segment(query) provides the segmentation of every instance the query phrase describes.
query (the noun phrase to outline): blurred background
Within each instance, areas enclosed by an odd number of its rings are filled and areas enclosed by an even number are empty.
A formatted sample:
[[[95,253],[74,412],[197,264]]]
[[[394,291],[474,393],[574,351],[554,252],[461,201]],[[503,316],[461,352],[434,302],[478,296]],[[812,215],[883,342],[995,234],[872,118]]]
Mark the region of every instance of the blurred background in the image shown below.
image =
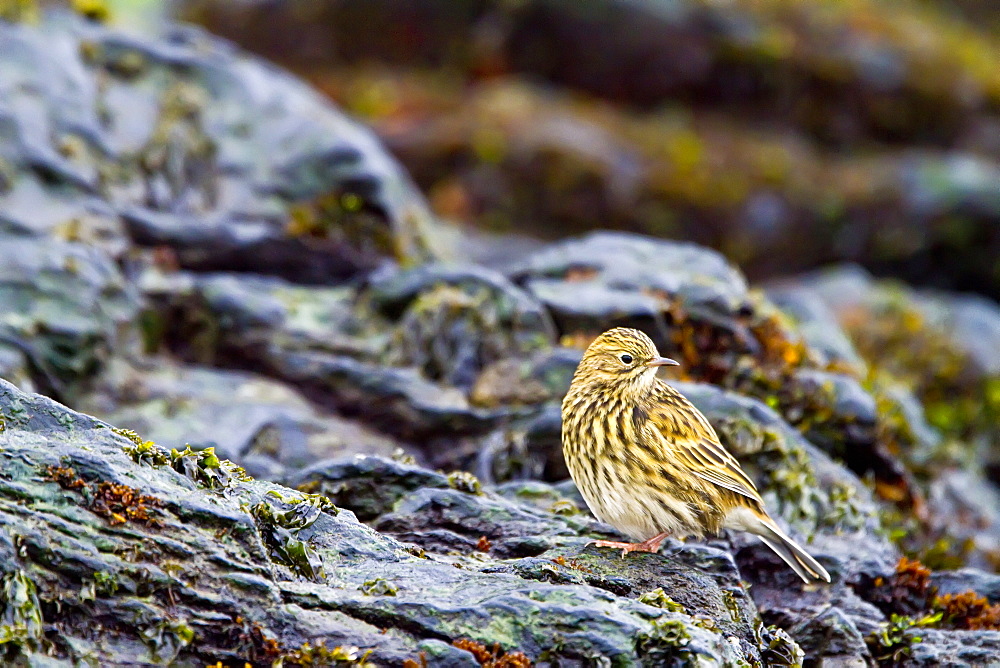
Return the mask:
[[[1000,13],[986,0],[658,0],[636,1],[509,0],[487,1],[296,0],[259,2],[190,0],[163,10],[195,22],[304,77],[350,113],[370,125],[425,192],[435,213],[482,232],[504,232],[548,240],[597,228],[628,230],[706,245],[719,250],[756,281],[841,260],[858,262],[876,274],[898,276],[914,283],[1000,296]]]

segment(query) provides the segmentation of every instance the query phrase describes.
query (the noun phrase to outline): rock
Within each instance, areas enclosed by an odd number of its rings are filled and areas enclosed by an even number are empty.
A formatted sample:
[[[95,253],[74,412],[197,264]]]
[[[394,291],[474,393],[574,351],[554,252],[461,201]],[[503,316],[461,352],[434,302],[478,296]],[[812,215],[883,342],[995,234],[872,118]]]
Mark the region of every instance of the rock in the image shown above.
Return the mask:
[[[854,347],[850,339],[840,327],[835,325],[836,317],[833,312],[821,298],[808,288],[797,286],[792,282],[785,282],[768,288],[767,293],[769,298],[786,314],[793,319],[800,333],[811,349],[821,356],[821,363],[828,366],[840,364],[844,364],[861,374],[866,370],[865,363]]]
[[[730,557],[713,549],[678,546],[678,556],[642,555],[634,582],[622,581],[619,555],[580,549],[588,520],[543,513],[493,496],[424,486],[405,495],[379,522],[388,526],[408,516],[411,522],[434,508],[447,509],[458,528],[490,531],[506,549],[527,544],[541,531],[563,542],[585,561],[497,560],[477,551],[478,556],[414,555],[413,550],[360,524],[349,510],[336,508],[328,499],[249,479],[237,467],[208,453],[168,453],[117,434],[111,426],[0,381],[0,412],[4,417],[0,517],[8,537],[0,595],[8,612],[7,659],[31,661],[43,651],[48,660],[69,663],[87,657],[112,666],[124,656],[152,665],[210,665],[220,661],[263,664],[337,650],[393,666],[422,652],[458,663],[465,659],[443,645],[461,638],[524,653],[540,662],[597,660],[629,663],[675,659],[687,666],[697,660],[726,666],[760,659],[760,641],[754,630],[754,612]],[[678,610],[659,607],[656,596],[637,601],[642,589],[655,584],[692,606],[714,600],[706,623]]]
[[[561,314],[558,306],[592,309],[595,305],[586,300],[576,302],[570,294],[561,302],[548,278],[571,284],[570,290],[594,290],[593,297],[617,295],[623,302],[620,307],[623,317],[632,314],[640,316],[648,310],[662,310],[663,298],[680,300],[686,308],[728,315],[748,306],[746,281],[722,256],[692,244],[660,242],[635,235],[605,232],[597,232],[583,237],[552,245],[536,253],[510,270],[512,277],[533,292],[541,292],[540,298],[553,310],[558,321]],[[612,301],[597,301],[609,310],[593,315],[602,321],[610,318],[616,310]],[[660,298],[647,302],[637,301],[644,292]]]
[[[5,306],[0,315],[0,340],[6,351],[5,360],[12,372],[20,368],[20,376],[30,378],[37,387],[52,394],[68,397],[79,391],[82,382],[101,368],[115,351],[130,347],[129,326],[139,311],[138,293],[127,281],[111,258],[99,250],[82,243],[25,237],[5,237],[0,234],[0,291]]]
[[[959,667],[971,665],[986,665],[995,661],[1000,651],[1000,632],[994,631],[981,632],[926,630],[920,629],[921,642],[913,642],[907,657],[916,665]]]
[[[914,282],[1000,296],[992,261],[998,249],[994,228],[1000,208],[996,179],[1000,149],[996,128],[997,87],[991,60],[999,45],[990,19],[956,17],[954,2],[931,8],[876,6],[864,19],[849,7],[832,13],[813,3],[782,9],[760,4],[710,4],[694,0],[637,4],[620,0],[595,0],[583,8],[561,0],[526,0],[515,5],[494,1],[456,8],[425,0],[402,9],[394,2],[333,1],[305,17],[294,2],[273,1],[265,7],[203,0],[183,3],[186,16],[306,76],[373,124],[443,214],[490,229],[525,231],[550,239],[600,228],[613,228],[690,241],[720,249],[756,278],[786,275],[834,261],[859,261],[879,273],[901,275]]]
[[[375,316],[358,312],[355,307],[356,289],[349,287],[323,287],[295,285],[281,279],[254,275],[148,271],[141,277],[141,285],[153,307],[147,317],[148,347],[155,350],[166,348],[190,362],[231,366],[256,370],[267,367],[270,359],[287,350],[306,350],[349,355],[363,359],[376,360],[383,354],[387,335],[378,331],[389,326]]]
[[[928,508],[921,523],[902,517],[901,540],[908,552],[925,552],[922,558],[931,566],[950,569],[965,564],[985,566],[995,551],[996,493],[996,415],[1000,414],[994,389],[1000,381],[982,350],[1000,331],[1000,307],[990,301],[938,291],[914,290],[895,282],[876,280],[856,266],[835,267],[785,283],[776,290],[781,294],[807,294],[823,302],[831,318],[826,327],[845,331],[869,368],[869,392],[875,398],[879,429],[892,428],[896,434],[885,446],[899,452],[899,461],[928,480],[920,494],[927,496]]]
[[[1000,575],[981,571],[973,568],[964,568],[954,571],[940,571],[933,574],[933,583],[937,588],[939,594],[960,594],[970,590],[985,597],[993,604],[1000,602]]]
[[[488,573],[513,573],[526,580],[568,585],[587,585],[632,599],[658,588],[669,593],[671,608],[654,596],[647,599],[650,604],[695,615],[703,627],[740,640],[741,649],[754,656],[761,642],[753,625],[754,607],[741,583],[731,556],[720,550],[702,546],[675,545],[660,558],[648,554],[630,562],[630,568],[622,569],[616,554],[583,547],[582,533],[604,530],[587,515],[567,508],[561,496],[550,486],[537,482],[505,485],[506,498],[455,489],[455,483],[442,475],[430,476],[414,466],[367,457],[327,464],[301,474],[299,488],[333,494],[371,521],[378,530],[450,560],[464,570],[473,569]],[[536,507],[523,505],[526,500]]]
[[[736,572],[727,548],[734,551],[742,579],[753,582],[749,593],[767,624],[777,624],[802,641],[808,656],[871,660],[865,637],[881,628],[883,613],[859,597],[847,584],[857,573],[888,572],[899,556],[895,548],[878,534],[879,518],[871,496],[858,480],[823,454],[760,402],[703,385],[681,384],[680,388],[712,420],[726,444],[756,479],[773,514],[787,522],[835,576],[831,587],[805,588],[755,537],[735,534],[706,546],[671,544],[664,552],[665,563],[629,561],[629,568],[610,571],[594,566],[591,549],[580,550],[581,535],[608,530],[594,524],[572,485],[562,488],[535,481],[507,482],[496,489],[505,500],[453,490],[444,476],[424,477],[416,467],[369,458],[318,467],[295,481],[303,489],[332,494],[371,521],[381,531],[466,565],[466,556],[484,550],[493,557],[520,558],[513,567],[520,576],[555,582],[586,582],[618,594],[639,593],[662,587],[673,601],[690,610],[697,610],[721,625],[737,623],[731,615],[719,612],[732,604],[698,576],[703,572]],[[371,483],[377,476],[386,491],[380,493]],[[746,627],[726,633],[751,637]],[[741,589],[736,600],[751,606]],[[559,557],[573,568],[559,570]]]
[[[937,478],[931,482],[928,497],[928,502],[936,518],[947,518],[947,541],[958,546],[966,565],[978,568],[995,568],[992,557],[1000,552],[1000,489],[974,472],[950,470],[941,472]],[[945,526],[944,522],[939,519],[939,524]]]
[[[426,377],[468,390],[484,367],[503,358],[522,356],[551,345],[555,334],[548,314],[538,302],[498,274],[480,267],[427,265],[403,272],[382,272],[370,278],[364,297],[370,300],[375,309],[396,321],[389,353],[389,362],[420,368]]]
[[[176,27],[159,40],[137,37],[61,15],[35,27],[24,24],[0,26],[0,39],[12,47],[4,50],[1,84],[6,92],[0,114],[6,120],[8,185],[14,206],[8,210],[9,226],[22,233],[49,234],[66,228],[120,248],[123,236],[119,216],[129,237],[142,246],[170,246],[181,266],[204,270],[254,271],[314,282],[343,281],[384,263],[388,257],[411,262],[446,254],[447,237],[434,232],[436,225],[416,189],[368,130],[349,120],[301,82],[192,27]]]
[[[448,477],[441,473],[433,472],[402,460],[359,454],[353,457],[321,461],[299,472],[288,480],[290,486],[312,493],[322,494],[339,506],[351,509],[360,520],[368,522],[390,512],[403,496],[418,489],[447,489],[449,485]]]
[[[80,408],[99,414],[106,420],[129,428],[167,448],[183,449],[188,445],[197,450],[213,447],[218,456],[240,462],[255,476],[277,481],[314,461],[361,452],[390,456],[398,448],[412,454],[420,454],[416,449],[373,432],[361,424],[332,416],[322,416],[301,396],[285,385],[247,373],[196,367],[172,366],[164,362],[136,367],[117,361],[100,379],[100,386],[77,402]]]

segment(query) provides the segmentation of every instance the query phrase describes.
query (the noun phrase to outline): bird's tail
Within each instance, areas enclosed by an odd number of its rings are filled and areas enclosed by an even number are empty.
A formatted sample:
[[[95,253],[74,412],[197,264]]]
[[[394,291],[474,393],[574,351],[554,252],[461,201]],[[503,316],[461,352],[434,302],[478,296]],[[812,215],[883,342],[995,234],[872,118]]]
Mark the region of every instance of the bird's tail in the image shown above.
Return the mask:
[[[753,532],[807,583],[817,580],[831,582],[830,575],[821,564],[781,530],[770,518],[760,518],[760,523]]]

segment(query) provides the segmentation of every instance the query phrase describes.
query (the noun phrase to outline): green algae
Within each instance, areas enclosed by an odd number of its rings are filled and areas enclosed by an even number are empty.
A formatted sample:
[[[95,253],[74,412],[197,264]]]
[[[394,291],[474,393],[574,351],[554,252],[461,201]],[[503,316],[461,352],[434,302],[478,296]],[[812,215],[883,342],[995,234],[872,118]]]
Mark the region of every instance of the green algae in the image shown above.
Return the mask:
[[[464,492],[477,495],[482,494],[482,487],[480,482],[477,477],[470,473],[465,471],[454,471],[448,474],[447,479],[449,486],[453,489]]]
[[[296,537],[297,532],[311,525],[326,511],[336,515],[337,509],[327,498],[320,495],[310,494],[299,495],[299,498],[287,498],[274,489],[263,495],[262,500],[249,509],[265,541],[271,549],[271,555],[280,563],[284,564],[300,575],[316,581],[325,579],[325,571],[322,558],[309,543]]]
[[[653,664],[679,658],[690,659],[690,653],[686,648],[691,640],[686,624],[678,619],[664,616],[649,621],[649,627],[636,635],[636,654],[646,662]]]
[[[670,612],[683,613],[687,613],[683,606],[675,601],[667,595],[661,587],[657,589],[641,594],[638,599],[641,603],[664,609]]]
[[[39,649],[44,637],[44,622],[35,583],[22,569],[5,574],[0,581],[0,595],[3,607],[0,616],[0,646],[8,645],[33,651]]]
[[[383,578],[376,578],[374,579],[365,581],[358,589],[365,594],[371,596],[396,596],[399,590],[398,586]]]

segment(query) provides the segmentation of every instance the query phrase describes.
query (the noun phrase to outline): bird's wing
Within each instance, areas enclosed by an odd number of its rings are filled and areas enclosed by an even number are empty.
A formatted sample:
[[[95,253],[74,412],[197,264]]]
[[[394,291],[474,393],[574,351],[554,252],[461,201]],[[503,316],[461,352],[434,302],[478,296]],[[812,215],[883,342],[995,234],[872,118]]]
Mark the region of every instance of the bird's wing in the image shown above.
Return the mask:
[[[679,408],[676,404],[658,405],[650,411],[649,422],[659,430],[666,447],[671,450],[670,454],[686,467],[693,475],[762,504],[762,500],[753,482],[742,469],[737,460],[723,447],[706,419],[691,405],[685,401],[687,405]],[[688,419],[677,420],[677,410],[683,411]]]

